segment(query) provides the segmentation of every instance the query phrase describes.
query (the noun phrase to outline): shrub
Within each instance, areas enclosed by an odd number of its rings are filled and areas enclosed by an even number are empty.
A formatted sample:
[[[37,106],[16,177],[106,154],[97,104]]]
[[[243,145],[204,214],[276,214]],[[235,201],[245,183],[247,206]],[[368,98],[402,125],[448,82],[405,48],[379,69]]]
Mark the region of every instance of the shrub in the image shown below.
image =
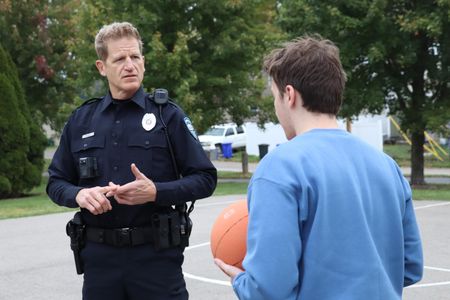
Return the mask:
[[[35,186],[39,185],[42,175],[42,170],[44,162],[43,155],[46,139],[39,125],[34,122],[24,97],[24,93],[19,81],[16,67],[9,56],[0,45],[0,144],[0,198],[16,197],[21,195]]]

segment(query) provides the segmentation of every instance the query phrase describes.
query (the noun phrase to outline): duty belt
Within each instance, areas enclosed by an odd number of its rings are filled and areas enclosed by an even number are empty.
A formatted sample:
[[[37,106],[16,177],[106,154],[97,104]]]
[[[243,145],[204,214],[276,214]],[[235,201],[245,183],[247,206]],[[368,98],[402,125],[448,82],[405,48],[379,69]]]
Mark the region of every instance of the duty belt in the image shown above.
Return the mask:
[[[86,240],[94,242],[101,243],[117,247],[137,246],[138,245],[153,243],[153,234],[152,227],[143,227],[125,228],[107,229],[91,227],[86,227]]]

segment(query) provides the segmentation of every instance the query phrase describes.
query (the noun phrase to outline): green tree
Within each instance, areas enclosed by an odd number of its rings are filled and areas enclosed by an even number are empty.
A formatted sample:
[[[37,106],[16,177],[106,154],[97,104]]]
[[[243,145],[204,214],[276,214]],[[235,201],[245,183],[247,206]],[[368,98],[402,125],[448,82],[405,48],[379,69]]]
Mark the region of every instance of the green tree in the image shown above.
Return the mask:
[[[74,100],[75,86],[73,81],[76,77],[77,61],[68,48],[75,43],[74,39],[75,35],[73,31],[73,13],[81,1],[75,0],[54,0],[50,1],[30,0],[20,1],[0,0],[0,39],[6,51],[10,53],[19,73],[19,78],[23,85],[25,97],[35,120],[38,124],[47,123],[55,127],[61,127],[61,121],[58,117],[59,108],[65,103],[70,103]]]
[[[144,52],[146,60],[146,75],[143,85],[149,90],[160,87],[167,88],[172,96],[191,117],[200,131],[215,123],[223,121],[228,117],[239,123],[252,115],[251,107],[264,106],[259,103],[265,100],[260,96],[265,84],[261,72],[261,59],[267,48],[279,34],[271,24],[275,14],[273,1],[239,0],[217,1],[172,0],[132,1],[111,2],[104,0],[90,0],[82,4],[78,22],[81,35],[74,53],[79,57],[83,57],[84,65],[81,69],[80,86],[92,87],[92,82],[99,78],[94,66],[96,57],[93,45],[95,34],[102,25],[114,21],[130,21],[140,30],[144,43]],[[104,84],[102,90],[97,92],[104,93]],[[94,89],[99,89],[97,84]]]
[[[437,130],[446,124],[450,118],[450,95],[449,91],[450,71],[450,0],[440,0],[407,1],[401,0],[358,0],[336,1],[285,0],[279,2],[279,26],[293,37],[309,33],[317,33],[334,41],[339,46],[344,67],[347,71],[348,81],[342,116],[349,117],[357,115],[363,111],[377,113],[386,108],[400,119],[402,129],[410,134],[412,142],[411,161],[412,169],[411,184],[424,184],[424,167],[423,148],[425,141],[424,130]]]
[[[40,183],[43,165],[43,154],[46,140],[40,128],[32,119],[18,77],[17,69],[9,56],[0,45],[0,95],[0,132],[0,153],[3,153],[0,157],[0,198],[4,198],[14,196],[18,196]]]

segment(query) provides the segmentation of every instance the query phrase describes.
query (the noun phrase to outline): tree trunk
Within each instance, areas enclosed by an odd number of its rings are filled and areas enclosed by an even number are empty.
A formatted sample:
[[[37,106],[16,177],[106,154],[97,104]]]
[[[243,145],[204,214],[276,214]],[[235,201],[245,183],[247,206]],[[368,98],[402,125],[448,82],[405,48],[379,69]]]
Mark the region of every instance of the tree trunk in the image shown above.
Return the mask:
[[[350,132],[351,134],[352,130],[352,123],[351,118],[346,118],[346,128],[347,132]]]
[[[419,33],[418,47],[416,55],[417,55],[417,60],[413,67],[414,72],[413,73],[411,86],[412,86],[411,104],[409,108],[409,123],[411,130],[412,137],[411,154],[411,185],[420,185],[425,184],[424,175],[424,151],[423,147],[425,142],[425,132],[428,119],[424,116],[424,108],[426,104],[425,81],[425,69],[427,58],[427,53],[429,50],[429,41],[425,34]]]
[[[246,147],[244,147],[244,150],[242,152],[242,171],[243,175],[247,175],[248,173],[248,155],[246,149]]]
[[[411,150],[411,185],[421,185],[425,184],[424,175],[424,152],[423,148],[425,141],[425,137],[423,129],[422,131],[413,131],[411,141],[412,141]]]

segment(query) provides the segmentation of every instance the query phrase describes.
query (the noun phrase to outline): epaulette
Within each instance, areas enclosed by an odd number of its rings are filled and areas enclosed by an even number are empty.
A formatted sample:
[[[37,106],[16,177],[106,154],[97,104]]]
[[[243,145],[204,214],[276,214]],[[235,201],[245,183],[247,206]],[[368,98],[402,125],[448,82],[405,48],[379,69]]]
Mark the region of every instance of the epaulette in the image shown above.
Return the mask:
[[[182,110],[180,106],[173,101],[173,100],[169,98],[168,104],[169,104],[176,108],[180,110]]]
[[[103,97],[99,97],[101,98],[93,98],[89,99],[84,102],[78,107],[80,107],[93,103],[97,102],[103,99]]]

